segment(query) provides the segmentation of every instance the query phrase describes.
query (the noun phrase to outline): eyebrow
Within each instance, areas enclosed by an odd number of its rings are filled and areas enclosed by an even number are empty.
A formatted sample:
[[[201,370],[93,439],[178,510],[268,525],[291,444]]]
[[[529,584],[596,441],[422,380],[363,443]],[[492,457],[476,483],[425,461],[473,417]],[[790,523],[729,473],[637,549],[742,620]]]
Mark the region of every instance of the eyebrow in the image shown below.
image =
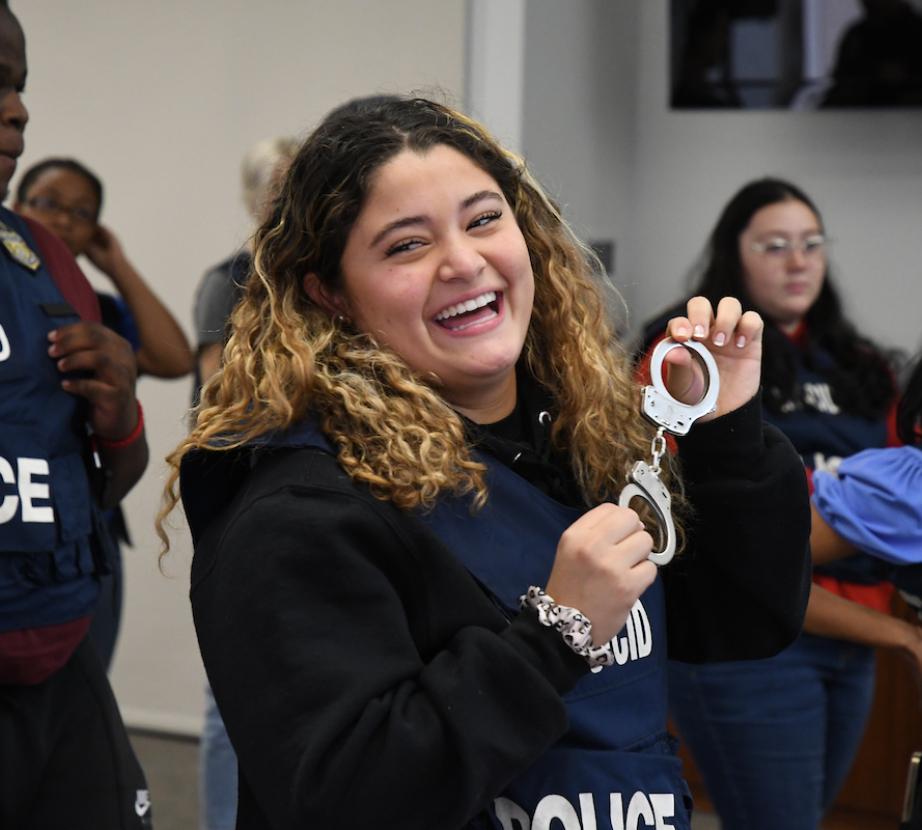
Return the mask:
[[[426,217],[422,215],[415,215],[401,218],[385,225],[375,236],[371,242],[371,247],[375,246],[392,231],[426,223]],[[490,190],[481,190],[465,198],[461,203],[461,209],[467,209],[480,201],[489,200],[502,201],[503,197],[500,193]]]

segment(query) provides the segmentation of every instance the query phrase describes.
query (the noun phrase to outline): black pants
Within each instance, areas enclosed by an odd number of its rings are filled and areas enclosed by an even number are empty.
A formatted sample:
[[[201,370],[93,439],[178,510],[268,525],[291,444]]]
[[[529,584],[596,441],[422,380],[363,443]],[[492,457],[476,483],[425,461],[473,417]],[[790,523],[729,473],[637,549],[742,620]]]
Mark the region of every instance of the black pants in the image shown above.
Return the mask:
[[[145,830],[152,826],[150,805],[145,778],[131,747],[106,675],[90,642],[86,637],[65,666],[45,682],[30,686],[0,686],[0,827],[21,830]]]

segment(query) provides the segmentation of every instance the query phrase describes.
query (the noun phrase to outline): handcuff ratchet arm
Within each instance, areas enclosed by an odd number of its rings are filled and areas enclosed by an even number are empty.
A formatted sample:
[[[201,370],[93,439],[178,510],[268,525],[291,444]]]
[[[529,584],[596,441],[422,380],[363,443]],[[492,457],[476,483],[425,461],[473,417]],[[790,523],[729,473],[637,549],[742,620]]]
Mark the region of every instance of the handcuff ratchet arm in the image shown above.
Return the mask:
[[[652,385],[643,388],[642,411],[647,418],[660,427],[653,444],[653,466],[641,460],[635,463],[628,477],[628,483],[619,496],[619,506],[627,507],[632,499],[639,497],[648,503],[656,516],[665,544],[661,551],[651,553],[648,558],[659,566],[667,564],[674,556],[676,545],[676,531],[671,512],[671,496],[659,476],[659,457],[665,449],[662,436],[664,431],[684,436],[698,418],[715,411],[719,393],[719,375],[716,362],[707,348],[697,341],[680,342],[667,338],[658,343],[652,355],[650,366]],[[664,359],[668,352],[679,347],[689,348],[701,358],[707,375],[707,389],[701,400],[695,404],[685,404],[672,397],[667,390],[662,375]]]

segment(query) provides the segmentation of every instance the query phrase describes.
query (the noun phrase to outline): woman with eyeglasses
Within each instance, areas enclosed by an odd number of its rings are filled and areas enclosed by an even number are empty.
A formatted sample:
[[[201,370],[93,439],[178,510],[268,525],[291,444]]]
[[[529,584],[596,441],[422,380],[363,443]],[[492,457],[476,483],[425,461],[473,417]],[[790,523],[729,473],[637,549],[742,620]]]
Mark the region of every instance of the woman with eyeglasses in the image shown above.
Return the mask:
[[[670,707],[677,727],[690,748],[725,827],[735,830],[815,830],[840,790],[860,744],[874,695],[874,646],[898,648],[922,668],[922,646],[916,633],[894,625],[889,613],[892,586],[886,581],[886,564],[858,552],[850,557],[814,567],[814,583],[802,637],[783,652],[767,660],[695,666],[674,661],[670,666]],[[694,292],[707,297],[736,296],[744,308],[758,311],[766,321],[762,370],[763,416],[786,434],[802,457],[811,488],[814,470],[834,470],[845,457],[894,442],[887,423],[896,392],[893,373],[883,352],[847,319],[829,273],[826,230],[817,207],[798,186],[777,178],[763,178],[744,185],[725,206],[707,242]],[[645,327],[645,353],[662,334],[665,315]]]
[[[48,158],[33,165],[24,172],[17,187],[14,211],[45,225],[63,240],[75,257],[83,255],[112,282],[119,296],[98,293],[105,323],[128,339],[135,347],[139,373],[161,378],[177,378],[187,374],[193,369],[192,350],[179,324],[131,263],[115,234],[99,222],[103,199],[103,186],[98,176],[77,160],[65,158]]]
[[[139,373],[161,378],[178,378],[192,370],[192,354],[187,340],[178,323],[130,262],[115,234],[99,222],[103,199],[103,187],[99,178],[80,162],[67,158],[48,158],[33,165],[24,172],[17,187],[14,209],[17,213],[40,222],[61,238],[75,257],[84,256],[113,283],[119,295],[97,292],[103,323],[130,342],[134,349]],[[104,578],[100,598],[89,634],[104,665],[108,668],[114,652],[121,613],[122,589],[120,543],[130,541],[121,507],[107,512],[110,534],[116,546],[111,575]]]

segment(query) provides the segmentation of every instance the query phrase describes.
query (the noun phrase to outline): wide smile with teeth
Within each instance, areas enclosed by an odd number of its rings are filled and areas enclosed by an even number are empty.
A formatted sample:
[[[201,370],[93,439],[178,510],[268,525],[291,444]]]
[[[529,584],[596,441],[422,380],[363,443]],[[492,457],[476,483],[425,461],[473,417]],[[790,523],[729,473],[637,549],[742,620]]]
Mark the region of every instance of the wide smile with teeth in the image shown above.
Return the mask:
[[[447,307],[441,311],[434,317],[434,321],[443,327],[453,331],[459,331],[495,318],[499,314],[497,293],[493,291],[488,291],[476,297]]]

